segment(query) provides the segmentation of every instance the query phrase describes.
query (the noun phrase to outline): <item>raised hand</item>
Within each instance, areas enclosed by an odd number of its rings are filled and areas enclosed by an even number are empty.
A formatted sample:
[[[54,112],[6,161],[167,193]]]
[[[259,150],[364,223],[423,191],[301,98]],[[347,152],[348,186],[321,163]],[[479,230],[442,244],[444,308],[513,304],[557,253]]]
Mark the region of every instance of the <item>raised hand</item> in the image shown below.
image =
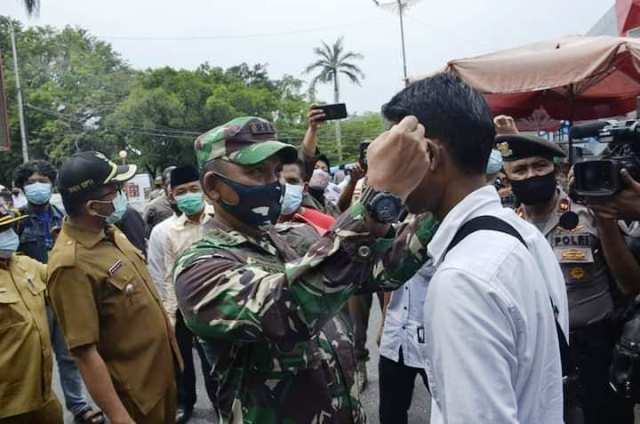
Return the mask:
[[[318,129],[318,127],[324,123],[325,114],[322,109],[316,109],[313,104],[309,110],[307,117],[308,119],[308,127],[314,131]]]
[[[496,131],[496,135],[509,135],[518,134],[519,132],[516,125],[515,120],[511,116],[503,115],[499,115],[494,118],[494,124]]]
[[[425,137],[425,129],[414,116],[408,116],[375,139],[368,148],[367,157],[368,166],[367,179],[368,185],[379,191],[385,191],[395,194],[404,201],[423,179],[429,164],[427,141]]]

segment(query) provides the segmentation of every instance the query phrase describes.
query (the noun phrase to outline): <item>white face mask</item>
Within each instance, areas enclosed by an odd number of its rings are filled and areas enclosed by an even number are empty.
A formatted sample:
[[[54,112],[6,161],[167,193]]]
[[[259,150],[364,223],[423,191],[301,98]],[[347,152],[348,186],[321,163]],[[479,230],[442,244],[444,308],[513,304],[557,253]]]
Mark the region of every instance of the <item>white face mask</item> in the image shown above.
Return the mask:
[[[281,214],[286,216],[295,213],[300,207],[302,203],[304,187],[303,185],[286,184],[285,191],[282,203],[282,207]]]
[[[309,187],[318,190],[325,190],[329,183],[331,178],[329,173],[321,169],[315,169],[309,182]]]

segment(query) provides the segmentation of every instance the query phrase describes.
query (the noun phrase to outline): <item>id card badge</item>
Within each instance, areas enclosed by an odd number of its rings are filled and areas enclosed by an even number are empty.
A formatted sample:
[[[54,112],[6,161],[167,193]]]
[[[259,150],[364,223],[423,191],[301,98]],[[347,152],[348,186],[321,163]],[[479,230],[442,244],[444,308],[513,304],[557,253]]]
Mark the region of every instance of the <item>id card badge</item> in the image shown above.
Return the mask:
[[[421,326],[417,328],[417,331],[418,343],[423,344],[425,343],[425,336],[424,327]]]

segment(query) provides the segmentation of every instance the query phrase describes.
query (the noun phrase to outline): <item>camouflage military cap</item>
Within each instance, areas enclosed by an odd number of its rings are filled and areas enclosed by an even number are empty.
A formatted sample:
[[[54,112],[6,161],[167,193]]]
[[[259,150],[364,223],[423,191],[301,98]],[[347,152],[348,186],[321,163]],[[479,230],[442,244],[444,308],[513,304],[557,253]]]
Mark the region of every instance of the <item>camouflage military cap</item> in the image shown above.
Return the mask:
[[[209,161],[215,159],[223,159],[241,165],[255,165],[276,154],[280,155],[284,163],[290,163],[295,161],[297,157],[297,151],[295,147],[277,140],[275,128],[269,121],[256,117],[241,117],[232,120],[203,134],[196,139],[194,147],[200,169]]]

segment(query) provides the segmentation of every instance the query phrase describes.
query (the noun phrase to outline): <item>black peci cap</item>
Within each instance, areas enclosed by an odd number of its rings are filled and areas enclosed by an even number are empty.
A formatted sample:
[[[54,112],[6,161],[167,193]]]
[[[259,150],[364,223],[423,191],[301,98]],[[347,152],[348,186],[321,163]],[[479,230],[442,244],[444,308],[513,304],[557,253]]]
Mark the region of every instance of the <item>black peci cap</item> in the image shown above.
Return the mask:
[[[196,168],[192,166],[180,166],[173,169],[170,174],[170,187],[174,188],[180,185],[193,182],[195,181],[199,181],[199,174]]]
[[[503,161],[508,162],[536,156],[540,156],[552,160],[557,157],[566,157],[565,153],[559,146],[540,137],[520,134],[508,134],[506,135],[499,135],[495,137],[496,145],[496,149],[501,153]]]
[[[65,161],[59,171],[58,178],[58,188],[61,194],[74,196],[80,194],[90,192],[100,187],[110,183],[122,183],[127,181],[135,176],[137,169],[136,165],[117,165],[111,161],[102,153],[93,151],[88,151],[75,154]]]

